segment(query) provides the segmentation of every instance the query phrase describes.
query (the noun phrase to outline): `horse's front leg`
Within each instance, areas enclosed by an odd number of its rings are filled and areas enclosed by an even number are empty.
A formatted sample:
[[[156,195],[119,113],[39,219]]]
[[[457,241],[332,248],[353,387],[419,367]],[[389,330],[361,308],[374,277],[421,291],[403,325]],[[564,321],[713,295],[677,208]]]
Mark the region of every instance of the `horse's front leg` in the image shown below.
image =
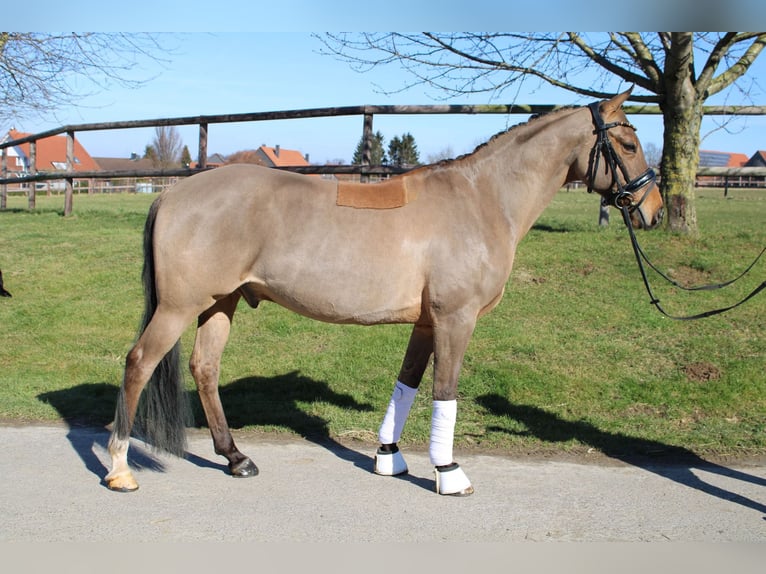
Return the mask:
[[[382,475],[391,476],[405,473],[409,470],[397,444],[400,438],[418,389],[433,352],[433,328],[429,325],[415,325],[411,334],[404,360],[385,415],[378,434],[380,445],[375,458],[374,473]]]
[[[218,302],[199,317],[194,347],[190,360],[190,367],[206,417],[213,441],[215,453],[226,457],[231,475],[237,477],[250,477],[258,474],[258,469],[251,459],[240,452],[235,444],[228,425],[220,398],[218,388],[221,357],[229,335],[232,320],[239,296],[234,294]]]
[[[433,404],[429,450],[430,461],[435,467],[436,492],[440,494],[463,496],[472,494],[474,490],[469,480],[461,468],[453,459],[454,432],[457,418],[457,386],[464,355],[475,326],[476,316],[469,313],[457,313],[437,320],[435,335]]]

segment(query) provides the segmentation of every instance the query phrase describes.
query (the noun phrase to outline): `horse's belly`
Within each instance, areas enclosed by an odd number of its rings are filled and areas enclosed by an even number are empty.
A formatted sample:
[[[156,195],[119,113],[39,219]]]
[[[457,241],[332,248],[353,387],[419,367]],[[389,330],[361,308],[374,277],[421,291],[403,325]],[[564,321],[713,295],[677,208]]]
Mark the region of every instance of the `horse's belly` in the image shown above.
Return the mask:
[[[250,304],[263,300],[271,301],[302,315],[325,322],[367,325],[387,323],[414,323],[421,316],[421,295],[415,288],[408,295],[397,289],[386,290],[380,285],[361,284],[351,287],[342,283],[303,282],[287,284],[276,281],[266,282],[255,280],[242,286],[241,290]]]

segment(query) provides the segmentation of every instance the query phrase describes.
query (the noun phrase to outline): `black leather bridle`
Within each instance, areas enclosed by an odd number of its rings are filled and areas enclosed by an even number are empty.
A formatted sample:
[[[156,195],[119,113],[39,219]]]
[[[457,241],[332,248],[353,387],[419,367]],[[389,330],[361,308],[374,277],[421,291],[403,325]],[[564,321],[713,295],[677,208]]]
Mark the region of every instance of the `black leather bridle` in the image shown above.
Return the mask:
[[[617,122],[605,123],[600,115],[599,102],[594,102],[589,105],[595,127],[594,133],[598,136],[591,153],[588,177],[588,192],[594,191],[593,184],[598,173],[598,169],[601,157],[603,156],[612,175],[612,183],[610,194],[606,199],[608,203],[620,209],[627,208],[631,214],[638,210],[644,229],[651,227],[651,223],[646,221],[640,207],[646,198],[650,188],[649,184],[655,182],[656,175],[653,169],[649,168],[639,176],[631,180],[627,169],[619,156],[616,152],[607,134],[608,130],[615,127],[627,127],[635,131],[635,127],[627,122]],[[646,188],[640,198],[636,202],[635,195],[641,188]],[[621,183],[617,175],[618,168],[626,183]]]
[[[732,280],[716,284],[688,287],[681,285],[660,271],[647,257],[639,245],[632,226],[631,214],[638,210],[644,229],[649,227],[640,208],[649,191],[648,184],[656,180],[655,171],[649,168],[641,175],[631,180],[626,168],[614,149],[607,135],[607,130],[619,126],[635,129],[629,122],[613,122],[606,124],[601,117],[599,109],[599,101],[589,105],[595,126],[594,132],[597,136],[597,140],[591,153],[588,180],[588,192],[594,191],[592,183],[596,177],[601,156],[603,155],[612,174],[613,181],[610,196],[605,199],[620,210],[629,233],[633,249],[646,290],[650,297],[650,303],[656,307],[658,311],[668,318],[676,320],[693,320],[713,316],[734,309],[766,289],[766,280],[736,304],[687,316],[677,316],[669,314],[661,305],[659,300],[653,293],[643,264],[644,262],[661,277],[676,287],[687,291],[716,290],[731,285],[750,271],[766,251],[765,247],[756,258],[742,273]],[[642,187],[647,187],[639,200],[635,202],[635,195]],[[618,168],[627,184],[621,184],[617,176]]]

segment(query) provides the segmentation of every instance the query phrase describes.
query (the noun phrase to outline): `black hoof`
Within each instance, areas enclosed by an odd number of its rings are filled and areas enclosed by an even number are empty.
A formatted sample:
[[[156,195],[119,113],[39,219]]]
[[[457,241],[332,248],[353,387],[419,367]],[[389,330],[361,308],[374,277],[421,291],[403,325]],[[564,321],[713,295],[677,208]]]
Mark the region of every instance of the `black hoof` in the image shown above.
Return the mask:
[[[246,458],[236,463],[230,463],[229,468],[232,476],[240,478],[256,476],[260,473],[257,467],[249,458]]]

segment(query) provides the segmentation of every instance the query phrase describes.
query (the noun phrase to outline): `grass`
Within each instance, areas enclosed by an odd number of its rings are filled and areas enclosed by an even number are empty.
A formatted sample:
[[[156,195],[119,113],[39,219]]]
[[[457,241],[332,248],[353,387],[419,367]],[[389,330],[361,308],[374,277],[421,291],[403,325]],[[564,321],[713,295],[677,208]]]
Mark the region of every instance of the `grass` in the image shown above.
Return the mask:
[[[597,228],[598,200],[583,192],[561,192],[521,244],[504,299],[494,311],[480,320],[466,356],[461,377],[457,446],[519,452],[599,450],[612,454],[678,451],[737,456],[766,454],[766,341],[764,337],[765,294],[730,313],[695,322],[673,322],[662,317],[650,306],[617,212],[606,230]],[[67,421],[71,424],[109,424],[124,362],[141,315],[141,230],[153,195],[76,195],[74,217],[62,218],[63,197],[39,197],[36,212],[27,212],[23,198],[10,197],[8,210],[0,213],[0,267],[13,298],[0,300],[0,419],[9,422]],[[266,303],[255,310],[241,305],[223,360],[221,394],[232,428],[373,442],[409,337],[409,326],[358,327],[329,325],[302,318]],[[765,244],[766,191],[732,189],[725,200],[720,190],[699,190],[696,204],[701,233],[698,239],[661,232],[639,233],[639,239],[649,256],[680,282],[698,283],[725,280],[740,272]],[[686,314],[732,303],[764,280],[766,261],[760,262],[742,283],[720,292],[684,293],[652,277],[656,293],[670,313]],[[409,420],[403,444],[426,445],[430,428],[430,369]],[[187,358],[193,340],[191,327],[182,337]],[[206,424],[197,404],[197,425]],[[190,376],[186,384],[194,398]]]

